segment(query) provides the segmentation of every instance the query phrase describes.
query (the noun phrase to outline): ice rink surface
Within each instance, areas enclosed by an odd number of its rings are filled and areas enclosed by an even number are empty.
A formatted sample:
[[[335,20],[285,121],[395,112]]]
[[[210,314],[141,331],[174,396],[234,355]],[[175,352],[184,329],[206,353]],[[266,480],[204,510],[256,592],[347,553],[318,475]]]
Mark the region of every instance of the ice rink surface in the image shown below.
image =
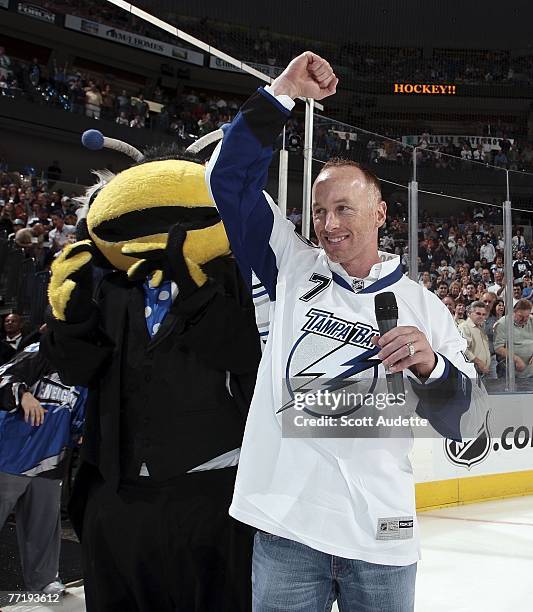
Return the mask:
[[[442,509],[419,514],[422,540],[422,560],[419,564],[417,581],[416,612],[533,612],[533,496],[522,497]],[[54,612],[85,612],[83,586],[69,587],[61,605],[47,606],[10,606],[3,608],[7,612],[49,611]]]

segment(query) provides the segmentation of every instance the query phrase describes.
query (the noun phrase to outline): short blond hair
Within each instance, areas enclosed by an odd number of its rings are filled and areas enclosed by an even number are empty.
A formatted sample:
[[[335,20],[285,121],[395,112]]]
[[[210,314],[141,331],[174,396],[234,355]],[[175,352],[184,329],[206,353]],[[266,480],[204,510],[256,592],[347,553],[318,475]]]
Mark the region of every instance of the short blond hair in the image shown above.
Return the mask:
[[[355,161],[339,157],[333,157],[325,163],[318,174],[317,179],[324,172],[331,169],[342,168],[351,168],[360,171],[365,178],[368,187],[370,202],[370,204],[377,204],[382,201],[382,193],[379,179],[371,170]]]

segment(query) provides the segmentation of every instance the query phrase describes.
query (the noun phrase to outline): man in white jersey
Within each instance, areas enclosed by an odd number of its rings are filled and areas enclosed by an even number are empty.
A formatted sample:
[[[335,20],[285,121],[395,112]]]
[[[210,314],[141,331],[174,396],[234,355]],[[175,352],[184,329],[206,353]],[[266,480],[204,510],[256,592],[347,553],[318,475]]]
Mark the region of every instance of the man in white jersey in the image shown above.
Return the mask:
[[[377,233],[387,217],[377,178],[350,161],[327,163],[313,185],[313,222],[321,249],[305,242],[264,191],[273,144],[288,118],[296,97],[324,98],[335,93],[337,80],[328,62],[308,51],[292,61],[270,87],[262,88],[244,104],[234,121],[224,129],[224,139],[211,158],[207,180],[241,268],[254,272],[270,298],[270,324],[245,433],[230,515],[258,529],[254,544],[253,579],[253,611],[270,612],[329,610],[336,598],[341,611],[407,612],[413,609],[416,568],[419,552],[412,469],[407,455],[412,445],[412,437],[364,438],[355,427],[350,437],[284,437],[284,418],[296,409],[296,380],[303,376],[317,388],[323,380],[340,382],[367,373],[357,384],[372,391],[386,371],[408,373],[418,401],[416,411],[441,435],[461,439],[461,417],[469,407],[475,368],[461,354],[467,347],[445,305],[434,295],[402,275],[399,257],[377,250]],[[384,291],[394,292],[398,306],[398,327],[379,337],[374,304],[375,296]]]

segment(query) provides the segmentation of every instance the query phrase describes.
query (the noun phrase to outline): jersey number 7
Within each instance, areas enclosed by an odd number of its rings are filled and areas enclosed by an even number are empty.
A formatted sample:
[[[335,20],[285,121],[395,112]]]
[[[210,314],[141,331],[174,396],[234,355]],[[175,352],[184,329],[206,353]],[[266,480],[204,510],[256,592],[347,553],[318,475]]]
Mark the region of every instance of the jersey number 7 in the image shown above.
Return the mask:
[[[317,273],[313,273],[309,280],[317,284],[316,286],[306,293],[299,298],[301,300],[305,302],[309,301],[315,297],[320,293],[326,289],[332,282],[332,278]]]

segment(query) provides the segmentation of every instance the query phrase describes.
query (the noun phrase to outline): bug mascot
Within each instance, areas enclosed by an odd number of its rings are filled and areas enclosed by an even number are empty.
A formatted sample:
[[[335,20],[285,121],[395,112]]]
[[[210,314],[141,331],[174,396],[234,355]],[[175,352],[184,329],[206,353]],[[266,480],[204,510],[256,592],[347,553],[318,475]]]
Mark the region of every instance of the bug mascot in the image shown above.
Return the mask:
[[[98,172],[99,183],[88,191],[78,228],[78,241],[66,247],[53,263],[49,294],[53,316],[43,343],[47,356],[57,368],[64,383],[84,385],[89,388],[86,423],[80,464],[71,501],[71,516],[82,545],[86,605],[89,612],[133,611],[234,612],[250,610],[252,532],[228,516],[244,427],[260,357],[260,346],[250,295],[237,270],[223,225],[206,188],[203,163],[176,158],[175,151],[156,150],[143,154],[131,146],[90,129],[81,140],[91,149],[110,147],[132,156],[135,164],[119,173]]]

